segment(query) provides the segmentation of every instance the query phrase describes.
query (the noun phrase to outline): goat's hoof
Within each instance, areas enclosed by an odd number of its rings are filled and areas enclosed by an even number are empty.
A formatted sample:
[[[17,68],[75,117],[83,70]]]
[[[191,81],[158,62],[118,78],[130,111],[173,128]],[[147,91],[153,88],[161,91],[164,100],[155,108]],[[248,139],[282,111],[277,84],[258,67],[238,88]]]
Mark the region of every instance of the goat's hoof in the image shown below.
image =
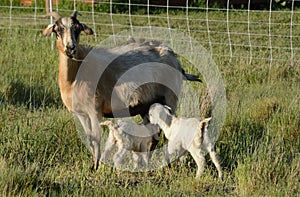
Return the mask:
[[[94,163],[90,168],[91,173],[92,172],[96,172],[98,170],[99,166],[99,164],[95,165]]]
[[[90,172],[94,172],[95,171],[94,166],[93,164],[90,168]]]
[[[167,165],[170,170],[171,167],[171,163],[167,163],[169,164]]]
[[[223,175],[221,175],[220,177],[219,175],[219,180],[223,181],[224,179]]]

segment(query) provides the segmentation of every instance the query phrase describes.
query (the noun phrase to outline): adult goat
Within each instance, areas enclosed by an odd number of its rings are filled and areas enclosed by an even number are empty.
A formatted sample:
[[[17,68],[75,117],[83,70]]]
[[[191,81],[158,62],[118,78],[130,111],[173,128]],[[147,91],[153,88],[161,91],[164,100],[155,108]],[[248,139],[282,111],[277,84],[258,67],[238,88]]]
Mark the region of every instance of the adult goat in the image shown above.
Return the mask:
[[[139,43],[132,41],[124,45],[108,48],[87,47],[78,44],[81,31],[89,35],[93,34],[93,30],[86,25],[77,20],[78,12],[75,11],[70,17],[64,17],[55,12],[48,13],[49,16],[53,16],[56,20],[54,24],[50,24],[43,32],[45,36],[50,35],[52,32],[56,34],[56,42],[59,53],[59,66],[58,81],[62,100],[65,106],[78,117],[89,140],[89,145],[93,155],[94,161],[94,169],[98,168],[100,156],[100,143],[101,129],[99,125],[103,117],[118,117],[131,116],[139,114],[142,116],[146,115],[151,104],[157,102],[168,105],[174,110],[176,109],[179,93],[183,79],[194,81],[201,81],[197,76],[185,73],[175,55],[173,51],[168,47],[157,42],[149,42]]]

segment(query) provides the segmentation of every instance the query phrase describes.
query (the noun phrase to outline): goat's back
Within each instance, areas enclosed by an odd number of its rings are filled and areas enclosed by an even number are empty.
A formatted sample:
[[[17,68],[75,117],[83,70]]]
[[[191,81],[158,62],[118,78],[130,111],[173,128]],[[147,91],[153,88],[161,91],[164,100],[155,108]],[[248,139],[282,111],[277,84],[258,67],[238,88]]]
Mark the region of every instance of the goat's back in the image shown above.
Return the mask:
[[[180,63],[171,49],[163,45],[155,43],[130,43],[130,44],[119,46],[104,52],[107,53],[120,53],[107,67],[101,76],[98,85],[97,98],[101,99],[105,101],[104,105],[108,109],[106,113],[109,114],[110,111],[117,112],[113,114],[116,116],[123,117],[121,112],[119,116],[118,112],[128,108],[130,114],[126,114],[125,116],[141,114],[141,115],[145,115],[148,111],[150,105],[155,102],[159,102],[168,105],[175,110],[177,106],[178,97],[183,79],[182,68]],[[100,56],[103,49],[99,50]],[[109,109],[112,105],[115,109]],[[119,52],[123,50],[123,54]]]
[[[144,138],[151,137],[156,133],[158,132],[158,129],[155,125],[151,126],[151,124],[143,125],[142,123],[141,125],[136,123],[132,121],[126,120],[119,120],[117,123],[118,131],[123,134],[131,136],[132,138],[136,137],[137,138]]]

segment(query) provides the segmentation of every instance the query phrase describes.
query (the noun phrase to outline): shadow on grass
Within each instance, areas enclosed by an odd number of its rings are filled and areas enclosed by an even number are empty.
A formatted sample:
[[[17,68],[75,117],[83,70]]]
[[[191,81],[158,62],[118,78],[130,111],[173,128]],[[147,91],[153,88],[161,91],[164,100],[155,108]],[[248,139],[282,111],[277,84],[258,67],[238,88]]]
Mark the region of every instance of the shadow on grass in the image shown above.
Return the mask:
[[[24,105],[28,108],[38,108],[47,106],[50,107],[54,107],[58,108],[58,107],[62,106],[61,100],[60,100],[59,96],[55,96],[55,92],[52,90],[47,89],[43,86],[38,84],[34,84],[30,86],[29,86],[20,80],[13,80],[3,89],[5,90],[0,91],[0,102],[5,104],[18,105]]]
[[[262,124],[249,119],[250,120],[239,120],[234,122],[228,123],[225,127],[222,138],[227,140],[224,142],[221,138],[219,143],[216,144],[218,151],[222,158],[222,166],[226,171],[226,169],[231,171],[238,166],[238,162],[253,154],[257,149],[264,141],[264,132],[265,128]]]
[[[3,189],[2,194],[4,194],[4,196],[17,195],[35,195],[37,194],[45,196],[55,196],[61,194],[66,194],[71,193],[72,189],[75,189],[73,188],[66,188],[66,185],[62,183],[54,182],[50,180],[43,178],[39,177],[36,173],[31,175],[25,173],[23,174],[19,174],[19,176],[17,177],[13,177],[13,181],[11,178],[11,181],[7,182],[7,183]]]

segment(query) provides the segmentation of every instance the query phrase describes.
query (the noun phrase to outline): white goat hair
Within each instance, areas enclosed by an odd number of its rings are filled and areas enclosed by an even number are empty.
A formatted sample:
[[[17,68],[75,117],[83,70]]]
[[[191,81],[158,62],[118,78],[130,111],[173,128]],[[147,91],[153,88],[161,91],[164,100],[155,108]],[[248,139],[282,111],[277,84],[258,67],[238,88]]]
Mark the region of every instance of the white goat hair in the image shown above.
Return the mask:
[[[201,121],[195,118],[189,118],[177,117],[172,114],[169,107],[157,103],[150,106],[149,113],[149,119],[152,124],[157,124],[164,132],[165,136],[168,140],[168,145],[166,153],[166,159],[169,164],[169,156],[177,151],[179,157],[181,157],[186,150],[189,152],[195,161],[198,167],[196,175],[196,179],[200,176],[204,169],[205,161],[205,153],[208,152],[212,160],[218,171],[219,178],[222,178],[222,171],[221,166],[219,162],[218,156],[210,139],[208,133],[208,124],[211,119],[212,118],[208,118]]]
[[[185,73],[173,50],[166,46],[158,42],[149,42],[139,43],[132,40],[127,44],[110,48],[87,47],[79,44],[80,33],[83,32],[89,35],[93,35],[93,30],[86,25],[78,21],[77,17],[79,13],[76,11],[69,17],[64,17],[54,11],[47,15],[53,16],[56,20],[54,24],[50,24],[42,33],[46,36],[51,35],[52,32],[56,34],[56,44],[59,51],[59,64],[58,81],[62,100],[65,106],[74,114],[78,117],[89,141],[88,144],[93,155],[94,163],[94,169],[98,168],[100,156],[101,127],[99,125],[103,117],[125,117],[137,115],[145,116],[148,112],[150,105],[154,103],[161,103],[166,104],[175,110],[177,106],[178,98],[182,83],[182,79],[193,81],[201,81],[197,76]],[[170,84],[168,88],[165,83]]]
[[[161,129],[157,126],[152,124],[140,125],[131,121],[127,120],[118,120],[115,124],[110,121],[105,121],[99,124],[108,126],[109,130],[109,135],[106,142],[104,150],[100,159],[101,163],[108,159],[111,152],[114,147],[118,148],[117,152],[114,154],[113,159],[114,164],[117,169],[121,168],[124,157],[127,152],[131,151],[133,155],[134,165],[134,169],[138,168],[140,164],[145,167],[148,165],[148,161],[150,149],[153,141],[152,139],[159,140],[158,134]]]

